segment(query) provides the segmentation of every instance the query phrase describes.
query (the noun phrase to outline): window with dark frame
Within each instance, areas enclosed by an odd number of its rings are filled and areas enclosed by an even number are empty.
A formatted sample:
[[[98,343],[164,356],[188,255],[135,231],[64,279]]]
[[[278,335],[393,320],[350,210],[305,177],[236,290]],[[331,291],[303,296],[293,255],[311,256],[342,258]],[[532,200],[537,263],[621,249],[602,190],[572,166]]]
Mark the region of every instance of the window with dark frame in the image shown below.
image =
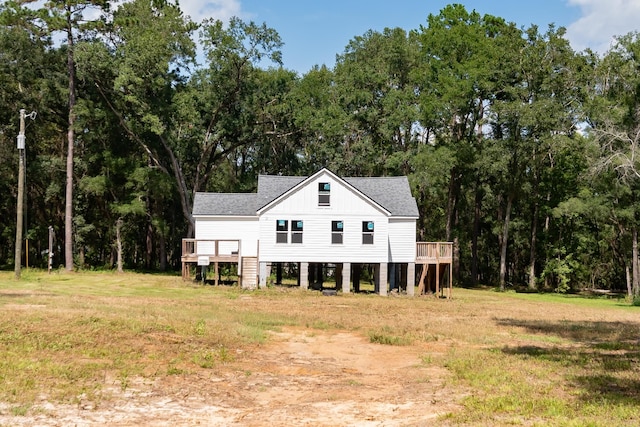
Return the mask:
[[[303,221],[301,220],[292,220],[291,223],[291,243],[295,243],[299,244],[303,243]]]
[[[276,243],[284,243],[284,244],[288,243],[288,231],[289,229],[288,224],[288,220],[277,220],[276,227]]]
[[[373,244],[374,242],[374,222],[372,221],[363,221],[362,224],[362,244]]]
[[[320,182],[318,185],[318,206],[330,206],[330,183],[324,182]]]
[[[332,221],[332,230],[331,243],[334,244],[342,244],[343,242],[343,227],[344,229],[343,221]]]

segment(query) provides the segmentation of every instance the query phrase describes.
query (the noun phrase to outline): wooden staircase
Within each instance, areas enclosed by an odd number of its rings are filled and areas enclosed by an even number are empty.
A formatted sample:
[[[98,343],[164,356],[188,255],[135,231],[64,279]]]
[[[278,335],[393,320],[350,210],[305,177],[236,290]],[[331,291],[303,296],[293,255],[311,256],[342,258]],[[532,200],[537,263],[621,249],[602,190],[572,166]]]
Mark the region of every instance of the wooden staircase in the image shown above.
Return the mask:
[[[258,284],[258,262],[257,257],[242,257],[241,262],[240,283],[242,288],[247,289],[255,289]]]

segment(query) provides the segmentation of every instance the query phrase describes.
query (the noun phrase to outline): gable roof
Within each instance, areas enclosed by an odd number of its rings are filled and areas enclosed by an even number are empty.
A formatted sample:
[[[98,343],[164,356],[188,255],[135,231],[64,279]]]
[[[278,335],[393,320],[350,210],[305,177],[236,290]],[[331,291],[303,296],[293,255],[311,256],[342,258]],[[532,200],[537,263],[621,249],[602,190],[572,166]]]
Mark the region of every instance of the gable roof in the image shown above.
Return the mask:
[[[258,209],[258,214],[260,214],[263,209],[267,208],[271,205],[278,203],[280,199],[293,192],[305,185],[307,181],[312,181],[322,175],[327,175],[333,179],[342,183],[348,189],[352,191],[357,195],[367,200],[388,215],[392,214],[385,208],[365,194],[360,191],[351,184],[346,181],[327,169],[323,168],[312,175],[301,179],[298,183],[282,192],[276,198],[269,201]],[[257,192],[260,194],[260,187]],[[279,191],[274,190],[274,194]],[[268,175],[265,179],[269,179]],[[281,191],[284,187],[280,189]]]
[[[259,175],[258,180],[258,193],[196,193],[194,200],[193,215],[236,216],[256,216],[257,212],[306,181],[325,171],[346,184],[387,211],[393,217],[418,217],[419,215],[416,202],[411,193],[407,177],[355,177],[341,178],[326,169],[322,169],[309,177],[291,176]]]

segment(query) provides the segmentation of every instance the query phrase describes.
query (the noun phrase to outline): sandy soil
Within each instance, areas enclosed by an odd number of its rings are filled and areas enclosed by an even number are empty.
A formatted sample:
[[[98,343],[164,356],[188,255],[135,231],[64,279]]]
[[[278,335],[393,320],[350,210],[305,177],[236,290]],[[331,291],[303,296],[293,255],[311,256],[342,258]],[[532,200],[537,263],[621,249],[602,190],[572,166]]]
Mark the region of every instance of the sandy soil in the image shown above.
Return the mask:
[[[438,360],[446,349],[444,343],[423,343],[418,346],[389,346],[370,343],[367,338],[344,332],[339,333],[298,329],[286,329],[275,334],[268,344],[257,347],[248,354],[238,354],[233,362],[187,375],[173,375],[160,380],[131,379],[123,392],[120,381],[108,380],[104,392],[111,396],[98,404],[80,401],[78,405],[54,405],[43,400],[36,410],[37,415],[18,417],[9,415],[8,407],[0,407],[0,425],[41,426],[231,426],[423,426],[436,424],[439,416],[456,410],[460,392],[447,385],[447,370],[433,363],[423,363],[423,358],[428,361]]]

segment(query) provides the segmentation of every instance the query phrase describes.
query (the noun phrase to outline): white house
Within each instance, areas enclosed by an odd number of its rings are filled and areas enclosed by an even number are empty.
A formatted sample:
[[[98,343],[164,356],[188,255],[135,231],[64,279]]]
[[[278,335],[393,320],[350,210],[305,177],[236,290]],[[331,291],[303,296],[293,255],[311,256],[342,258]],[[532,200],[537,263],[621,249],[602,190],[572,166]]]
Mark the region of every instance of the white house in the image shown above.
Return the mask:
[[[354,289],[358,289],[360,268],[364,265],[372,266],[375,272],[377,291],[384,296],[390,287],[406,286],[409,295],[414,293],[416,262],[424,264],[424,256],[418,260],[416,237],[417,204],[413,197],[406,177],[340,177],[325,168],[308,177],[259,175],[257,193],[196,193],[194,201],[195,239],[183,239],[183,276],[189,276],[189,264],[196,262],[202,265],[224,262],[237,263],[240,284],[246,288],[265,287],[272,267],[288,263],[298,263],[299,285],[305,289],[318,280],[318,266],[335,265],[336,279],[343,292],[350,292],[353,277]],[[428,254],[434,259],[447,254],[438,249],[438,255]]]

